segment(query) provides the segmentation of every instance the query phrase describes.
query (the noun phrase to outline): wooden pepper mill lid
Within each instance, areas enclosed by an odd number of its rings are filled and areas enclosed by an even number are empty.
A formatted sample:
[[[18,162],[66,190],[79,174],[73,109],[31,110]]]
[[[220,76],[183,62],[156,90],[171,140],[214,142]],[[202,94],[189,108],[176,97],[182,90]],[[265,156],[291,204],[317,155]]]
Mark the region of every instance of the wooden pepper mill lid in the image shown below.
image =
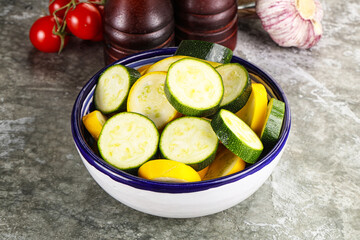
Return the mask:
[[[214,42],[225,46],[233,50],[236,45],[238,21],[237,10],[237,1],[235,0],[173,0],[174,13],[175,19],[175,25],[176,43],[178,44],[182,40],[190,39],[193,40],[200,40]]]
[[[104,48],[105,60],[107,64],[125,56],[149,49],[160,48],[170,46],[174,44],[174,15],[171,0],[107,0],[104,9],[104,36],[105,44]]]

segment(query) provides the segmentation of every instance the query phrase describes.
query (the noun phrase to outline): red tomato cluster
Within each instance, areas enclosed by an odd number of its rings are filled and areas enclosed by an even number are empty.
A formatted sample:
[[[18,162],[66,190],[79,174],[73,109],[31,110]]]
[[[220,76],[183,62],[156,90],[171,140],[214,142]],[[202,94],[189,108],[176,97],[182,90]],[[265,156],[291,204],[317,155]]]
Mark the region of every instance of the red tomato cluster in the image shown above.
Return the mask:
[[[103,9],[102,0],[93,0],[90,2],[79,2],[79,0],[50,0],[49,5],[49,11],[50,15],[39,18],[33,23],[29,34],[30,40],[34,47],[43,52],[60,52],[66,45],[68,41],[69,33],[79,38],[84,40],[99,41],[103,40],[102,21]]]

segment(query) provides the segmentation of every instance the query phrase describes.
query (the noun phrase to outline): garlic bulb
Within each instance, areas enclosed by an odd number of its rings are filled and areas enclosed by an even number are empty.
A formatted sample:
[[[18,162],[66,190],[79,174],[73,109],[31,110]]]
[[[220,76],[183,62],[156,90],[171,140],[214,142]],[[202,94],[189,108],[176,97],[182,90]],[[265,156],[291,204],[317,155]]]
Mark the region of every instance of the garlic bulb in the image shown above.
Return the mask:
[[[323,11],[319,0],[256,0],[256,12],[260,19],[264,29],[268,32],[271,38],[279,45],[285,47],[296,47],[306,49],[310,48],[316,44],[320,39],[322,35],[322,29],[321,22],[323,15]]]

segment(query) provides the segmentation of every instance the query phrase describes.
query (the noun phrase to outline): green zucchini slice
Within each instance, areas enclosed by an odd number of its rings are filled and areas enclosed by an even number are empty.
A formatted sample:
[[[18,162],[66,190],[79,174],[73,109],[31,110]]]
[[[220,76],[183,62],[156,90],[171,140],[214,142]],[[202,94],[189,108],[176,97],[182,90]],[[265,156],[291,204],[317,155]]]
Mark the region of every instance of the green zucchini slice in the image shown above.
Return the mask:
[[[214,117],[211,122],[211,126],[218,137],[225,147],[227,148],[246,162],[252,164],[256,162],[261,153],[263,149],[263,145],[259,138],[253,130],[243,121],[239,118],[233,113],[225,109],[221,109]]]
[[[165,83],[165,88],[164,88],[166,96],[169,101],[177,111],[185,115],[194,116],[208,116],[214,114],[218,109],[223,96],[224,90],[221,76],[210,64],[198,59],[184,58],[173,63],[169,68]]]
[[[164,158],[184,163],[191,166],[197,171],[199,171],[208,166],[214,160],[218,144],[218,138],[212,129],[209,121],[205,119],[196,117],[181,117],[169,123],[164,129],[161,135],[159,146],[161,154]]]
[[[231,61],[233,54],[232,50],[226,47],[219,44],[204,41],[196,40],[184,40],[180,42],[180,43],[174,55],[182,55],[194,57],[202,59],[209,61],[221,63],[228,63]]]
[[[267,115],[266,113],[265,123],[261,131],[261,133],[260,138],[263,143],[266,150],[269,150],[275,145],[279,138],[281,130],[284,117],[285,109],[285,103],[281,101],[274,98],[271,98],[268,104],[267,109]]]
[[[141,114],[128,112],[123,112],[115,115],[106,121],[105,125],[104,125],[99,137],[98,144],[99,151],[103,159],[112,165],[119,169],[132,172],[131,171],[138,168],[145,162],[153,157],[157,151],[159,139],[159,133],[154,123],[149,119]]]
[[[130,88],[141,75],[137,70],[121,65],[113,65],[105,70],[100,76],[94,93],[94,100],[95,108],[102,112],[103,114],[107,114],[119,111],[126,110],[126,101]]]
[[[220,105],[220,108],[226,109],[234,113],[238,111],[245,105],[249,98],[252,90],[251,85],[251,80],[248,71],[241,65],[237,63],[227,63],[215,68],[220,74],[222,78],[224,86],[224,95]]]

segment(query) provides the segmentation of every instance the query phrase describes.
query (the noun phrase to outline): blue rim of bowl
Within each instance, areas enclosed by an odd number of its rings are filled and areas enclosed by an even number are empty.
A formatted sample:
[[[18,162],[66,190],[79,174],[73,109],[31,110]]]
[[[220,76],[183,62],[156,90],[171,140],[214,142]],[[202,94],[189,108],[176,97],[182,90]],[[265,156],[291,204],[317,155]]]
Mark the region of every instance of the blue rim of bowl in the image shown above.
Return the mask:
[[[82,131],[81,112],[84,111],[84,106],[89,107],[89,102],[93,100],[89,93],[93,92],[99,75],[107,68],[112,65],[120,64],[133,67],[132,63],[140,61],[142,65],[146,65],[155,61],[174,54],[177,48],[175,47],[151,50],[123,58],[101,69],[87,82],[78,95],[74,104],[71,117],[71,128],[74,142],[79,152],[88,163],[107,176],[120,183],[139,189],[165,193],[186,193],[202,191],[235,182],[260,170],[272,162],[285,146],[288,137],[290,132],[291,122],[291,115],[288,101],[283,91],[272,77],[253,64],[239,57],[233,56],[231,62],[237,62],[244,66],[249,72],[257,75],[263,80],[266,85],[268,90],[271,88],[275,97],[286,103],[285,116],[280,138],[276,145],[264,156],[254,164],[237,173],[215,179],[205,181],[186,183],[172,183],[158,182],[144,179],[127,173],[112,166],[96,155],[85,140]]]

